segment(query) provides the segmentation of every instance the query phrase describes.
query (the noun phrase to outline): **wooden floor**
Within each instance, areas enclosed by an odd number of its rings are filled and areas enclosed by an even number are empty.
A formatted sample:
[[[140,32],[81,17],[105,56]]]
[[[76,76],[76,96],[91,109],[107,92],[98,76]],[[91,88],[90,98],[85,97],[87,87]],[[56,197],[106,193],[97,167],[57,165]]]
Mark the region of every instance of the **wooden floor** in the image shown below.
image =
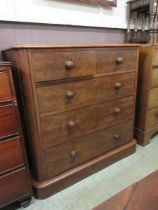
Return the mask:
[[[158,210],[158,171],[157,171],[152,174],[148,176],[140,181],[130,186],[113,197],[95,208],[92,210]]]

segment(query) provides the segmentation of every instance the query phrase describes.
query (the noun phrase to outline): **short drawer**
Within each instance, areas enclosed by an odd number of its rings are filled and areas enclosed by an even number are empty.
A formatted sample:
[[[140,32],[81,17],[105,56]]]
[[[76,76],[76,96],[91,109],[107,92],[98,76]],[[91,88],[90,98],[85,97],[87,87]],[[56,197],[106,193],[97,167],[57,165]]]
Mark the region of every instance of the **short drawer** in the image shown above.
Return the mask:
[[[149,130],[154,128],[158,126],[158,106],[157,108],[153,108],[153,109],[147,111],[146,117],[145,130]]]
[[[126,143],[132,140],[133,136],[133,120],[131,120],[126,122],[119,125],[108,128],[85,136],[59,146],[47,149],[45,153],[46,154],[46,158],[47,168],[48,178],[50,178],[57,175],[82,163],[94,158]]]
[[[153,68],[152,70],[152,74],[151,87],[158,87],[158,66],[157,68]]]
[[[1,138],[11,135],[18,133],[18,127],[15,111],[15,106],[12,104],[8,104],[10,105],[0,106],[0,138]]]
[[[12,96],[11,87],[10,88],[9,78],[8,71],[4,71],[0,72],[0,101],[4,101],[11,100]]]
[[[67,111],[87,105],[95,104],[97,102],[107,101],[112,99],[122,97],[133,94],[135,89],[135,82],[136,76],[135,72],[131,73],[121,74],[109,76],[89,79],[84,80],[57,84],[50,84],[37,86],[37,92],[39,111],[41,113],[45,113],[50,112],[55,113],[59,113],[63,111]]]
[[[43,137],[44,144],[46,147],[56,145],[84,135],[98,130],[103,129],[109,126],[130,118],[134,116],[133,110],[134,112],[134,97],[130,96],[122,99],[106,103],[106,102],[95,105],[85,107],[77,110],[59,114],[47,116],[45,117],[41,117],[41,129]]]
[[[25,198],[25,196],[30,196],[31,191],[30,187],[30,183],[29,178],[27,172],[25,168],[20,168],[22,169],[17,170],[2,176],[0,176],[0,208],[4,206],[12,203],[16,201],[21,198]]]
[[[98,49],[96,56],[97,67],[96,72],[100,74],[101,73],[106,73],[124,71],[131,71],[136,70],[137,64],[137,51],[136,49],[124,48],[106,48],[99,50]]]
[[[20,141],[20,137],[18,137],[16,138],[7,140],[7,141],[0,142],[0,174],[5,172],[6,171],[11,170],[17,167],[24,165],[24,162],[22,150]]]
[[[150,89],[149,93],[148,106],[149,109],[154,107],[158,107],[158,87],[156,88],[154,88]]]
[[[58,51],[50,50],[36,51],[36,50],[31,53],[31,67],[34,73],[36,82],[54,80],[62,79],[67,78],[81,77],[84,76],[93,75],[95,71],[96,67],[96,58],[95,51],[82,50],[64,51]]]

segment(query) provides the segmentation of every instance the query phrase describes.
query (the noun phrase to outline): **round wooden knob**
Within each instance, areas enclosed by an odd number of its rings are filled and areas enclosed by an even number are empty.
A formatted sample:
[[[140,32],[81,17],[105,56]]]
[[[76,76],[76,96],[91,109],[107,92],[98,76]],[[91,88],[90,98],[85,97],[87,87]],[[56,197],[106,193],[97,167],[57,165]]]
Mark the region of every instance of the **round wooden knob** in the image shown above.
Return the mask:
[[[70,152],[70,154],[72,157],[76,157],[77,153],[75,150],[74,150]]]
[[[68,124],[68,128],[71,129],[75,128],[75,124],[76,125],[74,121],[69,121]]]
[[[17,106],[17,102],[15,101],[13,101],[14,106]]]
[[[70,70],[74,67],[74,63],[71,61],[69,60],[65,62],[65,66],[66,70]]]
[[[115,85],[115,89],[117,89],[117,90],[121,88],[122,86],[122,84],[118,82],[116,82]]]
[[[120,136],[119,134],[114,134],[114,139],[117,140],[121,137]]]
[[[116,60],[117,65],[118,64],[122,64],[123,62],[123,58],[122,57],[118,57]]]
[[[65,96],[67,97],[65,98],[72,99],[73,98],[75,94],[74,93],[73,91],[68,91],[70,90],[66,91]]]
[[[115,114],[119,114],[121,111],[121,109],[116,107],[114,110]]]

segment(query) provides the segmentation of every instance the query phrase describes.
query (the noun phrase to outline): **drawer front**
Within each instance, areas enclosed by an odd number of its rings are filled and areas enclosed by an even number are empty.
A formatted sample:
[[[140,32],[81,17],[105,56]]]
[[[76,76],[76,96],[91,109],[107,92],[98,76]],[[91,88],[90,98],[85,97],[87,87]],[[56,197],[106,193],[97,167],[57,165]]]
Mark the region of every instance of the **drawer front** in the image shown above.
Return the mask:
[[[133,103],[135,99],[131,96],[122,99],[106,103],[101,103],[96,105],[90,106],[85,107],[77,110],[61,114],[53,115],[41,118],[41,129],[43,136],[44,146],[51,146],[63,143],[64,142],[84,135],[98,130],[103,129],[109,126],[130,118],[133,117],[134,105]]]
[[[131,141],[133,137],[133,120],[128,121],[117,126],[111,127],[94,133],[77,139],[75,140],[56,147],[50,148],[46,150],[46,156],[47,168],[48,178],[50,178],[59,174],[80,164],[96,157],[115,148],[120,146],[125,143]]]
[[[28,177],[27,172],[25,168],[24,168],[17,170],[13,172],[0,177],[0,208],[8,204],[10,204],[13,202],[14,202],[23,197],[31,195],[30,194],[30,183]]]
[[[158,108],[154,108],[152,109],[147,111],[146,118],[146,120],[145,129],[148,130],[152,129],[158,126]]]
[[[152,70],[152,74],[151,87],[157,87],[158,85],[158,68],[153,68]]]
[[[136,70],[137,60],[137,50],[133,49],[129,49],[119,48],[121,49],[116,48],[112,48],[108,49],[108,48],[106,49],[98,50],[97,53],[96,59],[97,64],[97,68],[96,72],[99,73],[107,73],[114,72],[125,71]]]
[[[158,47],[154,47],[153,52],[153,66],[158,66]]]
[[[8,136],[14,134],[18,133],[18,126],[15,112],[15,108],[14,105],[10,104],[11,105],[0,106],[0,138]]]
[[[34,72],[36,82],[54,80],[77,77],[92,75],[95,73],[96,65],[96,59],[95,52],[93,51],[76,51],[78,50],[70,51],[60,51],[48,50],[45,50],[41,51],[36,51],[32,52],[31,57],[31,67]]]
[[[80,81],[76,81],[67,83],[38,86],[37,88],[37,92],[39,109],[40,113],[52,112],[53,113],[58,113],[62,111],[66,111],[81,107],[86,105],[90,105],[99,102],[121,97],[129,95],[134,93],[135,87],[135,73],[130,73],[128,74],[123,74],[101,77],[93,79],[89,79]]]
[[[10,85],[9,80],[9,76],[7,71],[3,71],[1,72],[0,73],[0,101],[10,100],[12,98]]]
[[[149,109],[153,107],[157,107],[158,105],[158,88],[152,88],[151,90],[150,88],[148,103],[148,107]]]
[[[0,142],[0,174],[5,172],[5,171],[13,169],[20,166],[24,165],[24,162],[22,150],[19,136],[18,138],[11,139],[6,141]]]

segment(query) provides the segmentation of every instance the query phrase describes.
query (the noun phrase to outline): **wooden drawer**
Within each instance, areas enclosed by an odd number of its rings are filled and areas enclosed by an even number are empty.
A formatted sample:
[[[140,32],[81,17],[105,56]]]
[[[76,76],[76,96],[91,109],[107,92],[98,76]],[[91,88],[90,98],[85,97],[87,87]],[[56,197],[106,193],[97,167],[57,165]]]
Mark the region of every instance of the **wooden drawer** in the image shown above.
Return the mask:
[[[64,142],[84,135],[107,127],[127,119],[133,117],[134,105],[133,103],[135,99],[131,96],[121,99],[106,103],[102,103],[95,105],[85,107],[74,111],[43,117],[41,119],[41,129],[43,136],[44,146],[51,146],[63,143]]]
[[[152,74],[151,87],[158,87],[158,68],[153,68],[152,70]]]
[[[28,174],[25,168],[21,168],[21,169],[14,171],[11,173],[1,176],[0,177],[0,208],[12,202],[16,201],[21,198],[25,198],[25,196],[30,196],[30,184],[28,176]]]
[[[157,107],[158,105],[158,88],[152,88],[152,90],[151,88],[149,92],[148,107],[149,109],[153,107]]]
[[[0,106],[0,138],[1,138],[14,134],[18,133],[18,127],[15,111],[15,106],[12,104],[8,104],[10,105]]]
[[[20,166],[24,165],[24,161],[23,156],[22,149],[20,141],[21,141],[19,136],[16,138],[7,140],[7,141],[0,142],[0,174],[5,172],[6,171],[13,169]]]
[[[153,66],[156,66],[154,67],[158,66],[158,47],[154,47],[153,50]]]
[[[71,82],[59,84],[51,84],[39,86],[37,88],[38,104],[40,113],[45,113],[50,112],[55,113],[59,113],[62,111],[72,110],[72,109],[81,107],[86,105],[95,104],[96,102],[100,102],[133,94],[135,89],[135,79],[136,75],[134,71],[134,73],[125,74],[121,74],[97,78]]]
[[[80,50],[66,51],[43,50],[39,51],[33,51],[31,54],[31,67],[34,72],[36,82],[54,80],[77,77],[92,75],[95,73],[96,65],[96,60],[95,51],[91,51],[85,50],[84,51]]]
[[[133,120],[128,121],[117,126],[115,126],[96,132],[77,139],[75,140],[56,147],[50,148],[46,150],[46,156],[47,168],[48,178],[50,178],[73,167],[78,165],[84,162],[96,157],[117,147],[132,140],[133,136]]]
[[[4,101],[11,100],[12,96],[11,91],[9,80],[9,78],[8,71],[4,71],[0,72],[0,101]]]
[[[97,67],[96,72],[99,73],[106,73],[123,71],[127,71],[136,70],[137,60],[137,50],[128,48],[109,48],[105,49],[99,50],[98,49],[96,57]]]
[[[153,109],[147,111],[146,118],[145,129],[148,130],[152,129],[158,126],[158,106],[157,108],[153,108]]]

